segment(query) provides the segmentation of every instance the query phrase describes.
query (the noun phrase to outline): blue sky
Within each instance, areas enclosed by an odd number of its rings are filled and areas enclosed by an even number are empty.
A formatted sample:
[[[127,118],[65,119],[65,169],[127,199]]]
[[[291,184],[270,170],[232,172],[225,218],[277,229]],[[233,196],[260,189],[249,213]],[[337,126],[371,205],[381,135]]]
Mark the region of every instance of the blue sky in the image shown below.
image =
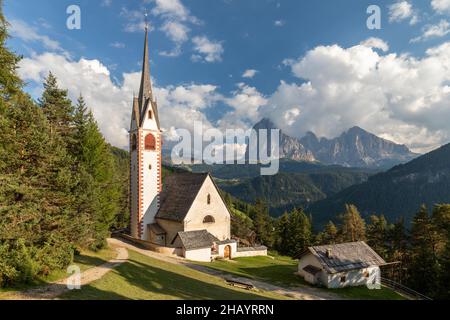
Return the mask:
[[[192,120],[203,120],[214,127],[249,126],[263,116],[270,117],[290,134],[300,136],[310,129],[321,136],[333,136],[356,124],[375,133],[418,150],[433,148],[450,140],[450,134],[438,118],[450,115],[448,56],[450,51],[445,45],[449,39],[450,0],[381,1],[367,0],[328,1],[261,0],[86,0],[82,1],[48,0],[5,0],[4,11],[12,25],[10,47],[24,56],[21,74],[28,82],[27,90],[35,97],[40,95],[42,79],[51,68],[74,98],[80,91],[85,95],[105,135],[114,144],[124,147],[132,93],[137,87],[136,76],[140,69],[143,40],[143,18],[145,9],[149,11],[152,73],[162,113],[166,112],[164,127],[168,133],[174,128],[191,125]],[[81,30],[67,30],[66,25],[66,8],[73,3],[81,7]],[[382,30],[370,30],[366,27],[367,7],[375,3],[381,8]],[[402,88],[388,82],[415,75],[407,87]],[[420,95],[414,90],[411,86],[428,89]],[[433,74],[433,68],[440,69],[439,77]],[[364,98],[378,91],[369,101]],[[328,97],[332,89],[336,98]],[[352,97],[345,95],[354,89]],[[315,99],[307,92],[315,92]],[[440,47],[430,54],[430,49]]]

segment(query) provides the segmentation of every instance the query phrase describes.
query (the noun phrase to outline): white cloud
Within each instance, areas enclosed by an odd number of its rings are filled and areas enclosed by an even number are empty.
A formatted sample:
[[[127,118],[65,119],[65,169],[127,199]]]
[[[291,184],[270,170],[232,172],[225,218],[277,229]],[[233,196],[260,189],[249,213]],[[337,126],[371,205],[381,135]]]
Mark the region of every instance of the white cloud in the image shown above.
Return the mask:
[[[224,51],[223,47],[221,42],[209,40],[206,36],[198,36],[191,39],[194,45],[194,49],[197,53],[192,56],[193,61],[204,61],[209,63],[222,61],[222,55]]]
[[[437,12],[441,14],[450,14],[450,0],[432,0],[431,4],[433,9]]]
[[[414,10],[412,5],[409,1],[403,0],[401,0],[389,6],[389,21],[392,22],[400,22],[405,20],[408,19],[410,24],[412,25],[416,24],[419,20],[417,12]]]
[[[370,48],[379,49],[385,52],[389,51],[389,47],[388,43],[383,40],[379,38],[372,37],[360,43],[362,45]]]
[[[142,11],[134,10],[130,10],[125,7],[122,7],[120,14],[120,16],[126,20],[126,22],[124,26],[124,31],[127,32],[131,33],[138,32],[143,32],[146,26],[145,19],[144,15]],[[153,30],[153,28],[151,24],[149,24],[149,30]]]
[[[191,15],[188,9],[184,6],[180,0],[153,0],[156,6],[152,9],[152,13],[157,16],[162,16],[173,20],[184,21],[188,21],[196,24],[201,23],[195,16]]]
[[[119,42],[114,42],[109,45],[114,48],[121,49],[125,48],[127,46],[123,43]]]
[[[259,92],[256,88],[247,85],[243,83],[238,83],[238,90],[234,91],[231,96],[224,98],[225,103],[230,106],[233,110],[229,112],[220,120],[219,124],[221,128],[248,128],[249,124],[253,124],[260,120],[262,116],[260,112],[262,107],[267,104],[268,101],[264,95]]]
[[[358,125],[381,136],[400,143],[404,143],[418,151],[425,151],[450,141],[450,130],[448,126],[450,115],[450,41],[427,51],[425,57],[419,59],[407,55],[389,54],[382,54],[361,44],[350,48],[343,48],[337,45],[317,47],[311,50],[303,57],[291,63],[291,67],[295,76],[308,81],[300,84],[282,82],[267,104],[260,109],[261,116],[269,116],[290,134],[300,136],[310,130],[321,136],[334,137],[350,127]]]
[[[275,22],[274,20],[274,25],[277,27],[281,27],[285,25],[285,21],[281,20],[276,20]]]
[[[442,19],[438,24],[430,25],[428,25],[423,28],[423,33],[421,36],[414,38],[409,41],[412,43],[417,43],[415,42],[425,41],[432,38],[436,38],[443,37],[449,34],[450,32],[450,23],[446,20]]]
[[[45,35],[39,34],[36,29],[25,22],[21,20],[17,19],[9,19],[10,27],[10,32],[12,36],[19,38],[25,42],[39,42],[48,50],[57,51],[63,53],[67,56],[70,56],[66,51],[62,49],[59,43]]]
[[[175,21],[166,21],[163,25],[161,29],[163,31],[176,43],[182,43],[188,40],[188,32],[190,31],[188,27],[183,24],[180,23]]]
[[[242,76],[244,78],[254,78],[258,72],[258,71],[253,69],[249,69],[245,71]]]

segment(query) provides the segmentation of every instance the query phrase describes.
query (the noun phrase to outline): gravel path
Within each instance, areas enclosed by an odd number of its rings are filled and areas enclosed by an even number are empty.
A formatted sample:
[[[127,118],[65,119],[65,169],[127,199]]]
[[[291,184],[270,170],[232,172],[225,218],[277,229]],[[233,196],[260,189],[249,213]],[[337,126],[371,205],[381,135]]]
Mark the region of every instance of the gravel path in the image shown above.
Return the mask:
[[[263,281],[250,279],[244,277],[240,277],[235,275],[220,271],[190,262],[182,258],[175,256],[168,256],[138,247],[129,241],[115,238],[108,241],[115,246],[125,248],[156,259],[171,263],[183,265],[202,272],[225,279],[232,279],[236,281],[247,283],[251,283],[256,289],[273,292],[282,295],[299,300],[342,300],[342,297],[317,288],[305,286],[300,286],[293,288],[286,288],[274,285]]]
[[[46,300],[57,299],[57,297],[69,291],[67,284],[70,277],[51,283],[43,287],[29,289],[22,292],[7,294],[6,299],[19,300]],[[106,274],[119,265],[127,261],[128,259],[128,251],[123,247],[115,246],[113,241],[108,240],[108,244],[116,250],[117,254],[116,258],[109,261],[99,266],[91,268],[81,273],[80,282],[81,286],[86,285],[101,278]]]

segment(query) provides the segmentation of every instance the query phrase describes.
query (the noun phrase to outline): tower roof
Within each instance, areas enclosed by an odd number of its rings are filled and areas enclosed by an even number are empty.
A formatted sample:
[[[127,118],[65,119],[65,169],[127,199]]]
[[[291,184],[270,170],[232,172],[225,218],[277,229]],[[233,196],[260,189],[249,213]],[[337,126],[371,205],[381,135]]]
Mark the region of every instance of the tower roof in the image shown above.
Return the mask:
[[[148,29],[146,26],[145,33],[145,38],[144,49],[143,60],[141,80],[139,94],[138,99],[139,97],[139,102],[141,110],[141,114],[144,110],[143,109],[145,105],[146,100],[151,99],[149,100],[153,101],[153,97],[151,80],[150,71],[149,57],[148,38]]]
[[[146,24],[145,31],[145,37],[143,58],[141,79],[139,93],[137,99],[137,109],[133,105],[133,110],[136,115],[137,126],[141,127],[148,111],[151,110],[155,120],[157,124],[158,130],[160,127],[158,110],[156,101],[154,100],[152,86],[150,70],[148,31],[148,27]]]

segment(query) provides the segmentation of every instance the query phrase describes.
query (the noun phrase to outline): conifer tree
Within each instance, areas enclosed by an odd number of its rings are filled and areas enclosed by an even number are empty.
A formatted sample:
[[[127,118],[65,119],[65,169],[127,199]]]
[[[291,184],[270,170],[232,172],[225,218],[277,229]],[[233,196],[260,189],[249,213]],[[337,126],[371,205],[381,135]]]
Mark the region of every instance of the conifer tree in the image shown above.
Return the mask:
[[[312,241],[312,228],[310,220],[306,215],[303,210],[299,209],[294,209],[291,213],[289,217],[289,222],[287,227],[286,252],[289,256],[295,257],[310,246]]]
[[[366,240],[366,227],[365,222],[362,218],[356,206],[352,205],[346,205],[346,210],[341,216],[341,232],[342,240],[347,242],[364,241]]]
[[[44,83],[44,91],[41,98],[39,99],[39,103],[50,124],[52,132],[56,132],[63,138],[65,143],[69,145],[73,143],[71,139],[73,134],[72,130],[73,126],[73,114],[74,110],[72,103],[68,97],[68,93],[67,90],[63,90],[58,87],[58,83],[56,77],[50,72]]]
[[[274,229],[271,217],[269,215],[269,211],[267,205],[263,201],[258,199],[256,202],[254,207],[251,213],[251,217],[253,221],[254,227],[258,240],[264,245],[271,247],[273,246],[274,236]]]
[[[383,215],[379,216],[373,215],[370,218],[370,224],[367,225],[367,237],[368,243],[379,255],[385,259],[387,259],[387,255],[388,251],[386,246],[388,239],[389,231],[390,227],[387,221]]]
[[[116,180],[114,159],[109,146],[104,139],[93,116],[92,112],[87,112],[86,103],[81,95],[78,100],[74,117],[75,130],[74,131],[74,154],[80,179],[76,192],[78,201],[77,212],[84,217],[83,222],[80,226],[79,232],[86,232],[90,234],[84,238],[90,243],[91,248],[95,249],[100,248],[105,244],[105,240],[109,234],[109,230],[113,223],[118,210],[120,181]]]
[[[319,245],[321,245],[334,244],[338,242],[338,229],[334,223],[330,221],[329,221],[322,232],[317,236],[317,241]]]
[[[411,264],[409,270],[410,275],[409,280],[409,285],[413,288],[427,295],[434,297],[436,294],[436,289],[438,286],[439,268],[437,252],[438,238],[436,229],[432,222],[426,207],[424,205],[413,219],[411,231]]]

